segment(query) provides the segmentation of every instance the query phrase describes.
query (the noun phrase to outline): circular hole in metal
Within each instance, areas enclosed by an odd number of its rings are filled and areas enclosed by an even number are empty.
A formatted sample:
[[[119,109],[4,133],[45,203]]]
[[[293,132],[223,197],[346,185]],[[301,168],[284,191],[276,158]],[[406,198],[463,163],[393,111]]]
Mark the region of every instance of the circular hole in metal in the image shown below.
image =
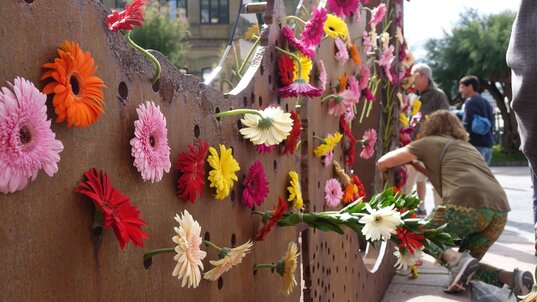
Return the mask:
[[[274,160],[273,163],[273,169],[276,170],[277,170],[277,165],[278,167],[277,160]]]
[[[215,112],[216,114],[220,112],[220,108],[219,110],[218,106],[215,110]],[[216,117],[217,121],[220,121],[220,117]]]
[[[200,134],[200,129],[198,125],[196,124],[194,127],[194,136],[196,139],[199,138]]]
[[[23,0],[26,2],[24,3],[31,4],[35,1],[33,0]]]
[[[285,111],[288,112],[289,111],[289,107],[287,103],[285,106]]]
[[[158,79],[152,86],[152,88],[154,92],[158,92],[160,88],[160,79]]]
[[[252,91],[250,98],[250,102],[253,104],[255,101],[255,95]]]
[[[272,78],[270,74],[268,77],[268,82],[270,86],[272,83]]]
[[[319,190],[320,188],[320,182],[319,180],[317,184],[318,188]]]
[[[218,280],[218,288],[220,291],[223,287],[223,279],[221,276]]]
[[[240,118],[237,122],[237,128],[239,131],[242,127],[242,124],[240,120]],[[241,136],[240,136],[241,138],[243,137]]]
[[[259,96],[258,101],[260,107],[264,106],[261,104],[263,104],[263,100],[261,96]]]
[[[205,240],[210,241],[210,233],[209,232],[205,232],[204,239]]]
[[[231,201],[233,201],[234,203],[236,196],[235,190],[232,190],[230,195],[231,199]]]
[[[277,103],[281,105],[281,99],[279,95],[277,98]]]
[[[237,235],[233,234],[231,236],[231,246],[234,247],[236,246],[236,242],[237,238],[236,240],[236,236]]]
[[[244,107],[247,107],[248,106],[248,102],[247,97],[244,97],[243,99],[243,103]]]
[[[261,64],[260,69],[260,75],[263,75],[264,71],[264,66],[265,65]]]
[[[128,87],[125,82],[121,81],[118,87],[118,93],[121,98],[126,99],[128,96]]]

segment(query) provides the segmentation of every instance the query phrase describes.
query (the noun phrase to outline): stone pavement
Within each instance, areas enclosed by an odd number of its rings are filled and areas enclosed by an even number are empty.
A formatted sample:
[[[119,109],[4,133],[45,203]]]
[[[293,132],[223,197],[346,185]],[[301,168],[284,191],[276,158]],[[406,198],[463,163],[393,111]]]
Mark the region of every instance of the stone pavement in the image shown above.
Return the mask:
[[[493,167],[492,171],[506,192],[512,210],[509,214],[507,226],[498,241],[489,249],[482,262],[507,270],[512,270],[516,267],[533,272],[537,263],[537,258],[534,254],[534,242],[531,181],[528,167]],[[395,275],[382,301],[387,302],[397,302],[408,301],[417,302],[470,301],[469,291],[458,294],[445,294],[442,289],[447,285],[448,279],[447,270],[440,266],[434,264],[434,259],[426,254],[423,260],[423,265],[417,269],[419,274],[418,279],[412,279],[407,275]],[[426,200],[426,207],[429,214],[434,205],[430,184],[428,184]]]

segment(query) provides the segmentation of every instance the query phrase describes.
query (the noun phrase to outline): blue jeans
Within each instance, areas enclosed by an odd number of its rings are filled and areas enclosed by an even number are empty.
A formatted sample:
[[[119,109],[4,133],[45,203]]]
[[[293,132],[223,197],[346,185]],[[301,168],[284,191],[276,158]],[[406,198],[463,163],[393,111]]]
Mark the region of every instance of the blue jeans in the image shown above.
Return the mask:
[[[480,153],[483,157],[485,161],[488,165],[490,165],[492,152],[492,148],[475,146],[476,148]]]

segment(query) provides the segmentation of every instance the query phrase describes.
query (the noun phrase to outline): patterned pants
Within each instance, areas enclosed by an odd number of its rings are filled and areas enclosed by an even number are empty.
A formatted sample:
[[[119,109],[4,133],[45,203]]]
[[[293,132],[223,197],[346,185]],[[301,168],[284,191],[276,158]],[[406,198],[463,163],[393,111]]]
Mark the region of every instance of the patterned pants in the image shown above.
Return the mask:
[[[476,259],[481,260],[492,244],[496,241],[503,231],[507,220],[507,213],[486,208],[473,208],[456,205],[447,204],[436,208],[429,218],[431,219],[431,226],[435,228],[447,223],[445,231],[456,234],[462,239],[459,248],[459,252],[467,251]],[[486,264],[481,264],[480,269],[476,274],[477,279],[492,285],[503,286],[498,277],[498,272],[502,270]],[[445,264],[441,257],[444,251],[434,244],[427,253],[436,258],[438,262]]]

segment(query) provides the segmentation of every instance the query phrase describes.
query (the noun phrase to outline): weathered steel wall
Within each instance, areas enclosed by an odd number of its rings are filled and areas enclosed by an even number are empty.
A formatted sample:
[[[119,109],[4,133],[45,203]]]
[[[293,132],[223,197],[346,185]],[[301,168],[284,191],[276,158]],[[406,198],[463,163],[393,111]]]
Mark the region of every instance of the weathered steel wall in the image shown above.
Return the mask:
[[[376,272],[371,274],[366,268],[358,237],[350,231],[344,236],[299,228],[275,228],[265,242],[257,242],[244,262],[227,273],[217,282],[202,281],[198,289],[181,288],[178,280],[171,276],[175,263],[171,255],[156,256],[149,271],[142,266],[142,252],[157,248],[174,246],[172,240],[175,214],[187,209],[201,224],[203,234],[220,246],[234,246],[254,238],[261,222],[240,204],[242,184],[236,183],[230,196],[220,201],[211,198],[213,192],[205,186],[202,198],[194,204],[184,203],[174,196],[178,172],[166,173],[160,183],[143,182],[132,162],[129,140],[133,137],[137,105],[150,99],[160,106],[166,118],[172,165],[181,151],[198,139],[207,140],[212,147],[222,143],[231,148],[242,169],[238,174],[240,183],[254,159],[262,160],[272,190],[261,210],[271,210],[279,196],[285,196],[289,170],[300,171],[307,211],[322,211],[324,202],[324,182],[333,176],[333,169],[324,167],[313,154],[316,143],[312,135],[325,136],[328,129],[339,129],[336,118],[326,119],[326,105],[315,99],[303,100],[302,115],[304,121],[301,154],[283,157],[276,153],[258,156],[253,145],[238,134],[239,117],[213,118],[212,113],[243,107],[259,108],[275,103],[287,110],[293,110],[295,100],[277,98],[277,81],[275,44],[281,45],[278,22],[284,10],[281,0],[269,1],[265,17],[268,27],[262,34],[262,45],[240,85],[229,96],[205,86],[195,77],[183,75],[160,54],[155,54],[164,67],[158,85],[151,85],[149,78],[154,71],[151,62],[130,47],[121,34],[110,32],[106,27],[106,10],[97,0],[15,0],[0,0],[0,82],[12,81],[18,75],[31,81],[40,89],[41,66],[56,57],[56,47],[65,40],[78,41],[84,51],[90,51],[99,69],[97,75],[105,81],[105,113],[90,127],[79,129],[53,123],[52,128],[64,145],[58,172],[51,178],[42,173],[21,192],[0,196],[0,301],[299,301],[302,294],[305,301],[379,301],[391,278],[394,261],[390,251]],[[121,251],[111,231],[106,228],[101,238],[94,237],[90,231],[94,207],[88,199],[74,192],[85,171],[91,167],[106,170],[115,186],[131,198],[148,225],[144,229],[150,237],[143,250],[129,245]],[[290,297],[279,294],[280,276],[269,271],[252,272],[253,264],[273,262],[283,255],[288,243],[300,239],[303,267],[295,273],[299,286],[304,281],[303,293],[297,288]],[[335,63],[333,44],[323,43],[319,55],[325,62],[331,83],[344,69]],[[370,196],[374,192],[375,178],[374,158],[363,162],[357,157],[357,168]],[[358,138],[368,128],[380,128],[379,119],[381,113],[376,105],[369,118],[354,129]],[[360,35],[365,25],[363,21],[350,28],[354,36]],[[212,249],[205,260],[206,269],[210,266],[207,260],[218,258]],[[55,115],[49,98],[48,117],[54,119]],[[349,74],[355,74],[358,69],[347,67]],[[343,154],[340,148],[335,154]]]

